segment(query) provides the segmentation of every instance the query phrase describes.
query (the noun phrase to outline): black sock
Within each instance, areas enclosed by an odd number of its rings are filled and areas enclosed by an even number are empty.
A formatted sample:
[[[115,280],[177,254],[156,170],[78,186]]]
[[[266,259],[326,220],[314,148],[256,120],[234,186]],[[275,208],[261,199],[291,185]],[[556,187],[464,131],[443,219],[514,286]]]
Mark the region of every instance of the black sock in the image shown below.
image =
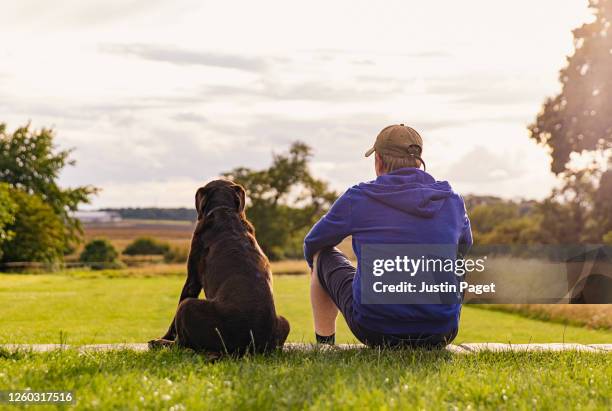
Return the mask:
[[[316,333],[315,332],[316,338],[316,342],[319,344],[323,344],[334,345],[335,343],[335,334],[333,334],[329,336],[322,336]]]

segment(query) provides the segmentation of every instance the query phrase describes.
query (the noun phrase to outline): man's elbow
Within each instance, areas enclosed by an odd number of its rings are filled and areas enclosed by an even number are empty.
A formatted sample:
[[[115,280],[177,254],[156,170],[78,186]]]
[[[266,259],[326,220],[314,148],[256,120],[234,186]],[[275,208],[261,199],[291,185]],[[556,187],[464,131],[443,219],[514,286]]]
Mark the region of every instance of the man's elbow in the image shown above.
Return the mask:
[[[312,267],[313,257],[315,252],[312,250],[312,246],[311,245],[307,239],[305,239],[303,247],[303,251],[304,257],[306,261],[312,269]]]

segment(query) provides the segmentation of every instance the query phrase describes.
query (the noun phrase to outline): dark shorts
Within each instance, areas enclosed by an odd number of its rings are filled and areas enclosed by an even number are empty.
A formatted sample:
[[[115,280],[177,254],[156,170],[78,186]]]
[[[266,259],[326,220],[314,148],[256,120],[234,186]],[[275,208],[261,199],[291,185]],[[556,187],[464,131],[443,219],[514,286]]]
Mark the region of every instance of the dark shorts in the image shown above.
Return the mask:
[[[442,348],[451,343],[459,330],[455,329],[446,334],[414,334],[404,335],[384,334],[366,329],[355,320],[353,308],[353,281],[356,269],[344,254],[336,248],[325,248],[320,252],[317,264],[317,273],[319,281],[343,315],[350,329],[357,339],[368,346],[408,347],[434,349]]]

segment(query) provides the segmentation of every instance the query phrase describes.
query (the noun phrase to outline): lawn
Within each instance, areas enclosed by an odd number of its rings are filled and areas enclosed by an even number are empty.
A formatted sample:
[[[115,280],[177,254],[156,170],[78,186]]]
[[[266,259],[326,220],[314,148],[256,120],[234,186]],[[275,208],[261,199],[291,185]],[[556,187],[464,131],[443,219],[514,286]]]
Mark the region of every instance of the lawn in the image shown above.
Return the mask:
[[[455,355],[445,352],[355,350],[351,351],[276,353],[268,357],[256,356],[240,360],[226,359],[211,364],[201,356],[185,351],[164,350],[160,352],[138,353],[126,351],[79,354],[75,351],[36,354],[0,352],[0,385],[3,389],[70,390],[75,394],[77,407],[82,409],[258,409],[439,409],[611,409],[612,365],[609,356],[583,353],[483,353],[472,355]]]
[[[176,275],[162,275],[156,270],[153,276],[107,278],[105,273],[96,278],[87,273],[76,272],[71,275],[0,275],[0,343],[60,343],[60,333],[68,344],[82,344],[116,342],[143,342],[162,335],[172,318],[183,281],[183,277]],[[548,342],[612,343],[612,332],[525,318],[518,315],[481,309],[467,306],[463,311],[458,342],[510,342],[515,343]],[[278,312],[288,318],[291,324],[290,341],[308,342],[313,340],[312,321],[309,305],[307,276],[278,276],[273,279]],[[354,342],[342,319],[339,319],[338,340],[342,342]],[[122,271],[118,271],[113,275],[121,275]]]
[[[47,353],[9,352],[0,349],[0,390],[70,390],[74,392],[78,409],[287,409],[393,409],[408,408],[431,409],[576,409],[611,409],[612,363],[610,355],[571,352],[450,354],[446,352],[351,350],[277,352],[267,357],[257,356],[237,360],[228,358],[212,363],[204,357],[188,351],[172,350],[139,353],[126,350],[102,353],[79,353],[74,350]],[[161,335],[170,321],[183,280],[180,276],[156,271],[149,277],[138,271],[117,271],[111,279],[107,273],[78,273],[55,275],[0,275],[0,343],[56,343],[81,344],[115,342],[142,342]],[[525,318],[515,314],[465,307],[458,342],[555,342],[612,343],[612,333]],[[277,276],[274,283],[278,311],[288,318],[292,326],[290,341],[312,341],[311,317],[308,302],[308,282],[306,276]],[[341,342],[354,342],[341,319],[338,337]]]

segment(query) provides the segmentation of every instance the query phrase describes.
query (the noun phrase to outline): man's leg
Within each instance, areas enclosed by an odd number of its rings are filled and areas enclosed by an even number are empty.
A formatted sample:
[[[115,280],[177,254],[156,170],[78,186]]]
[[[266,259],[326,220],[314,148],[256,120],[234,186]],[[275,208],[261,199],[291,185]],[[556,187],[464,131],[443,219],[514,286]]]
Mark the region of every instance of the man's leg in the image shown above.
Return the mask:
[[[311,297],[317,342],[333,344],[335,339],[335,328],[338,311],[340,311],[348,322],[352,322],[353,310],[353,281],[356,273],[356,269],[342,252],[334,247],[326,247],[317,254],[314,261],[311,279]]]
[[[338,309],[328,293],[321,285],[319,280],[318,265],[319,256],[320,252],[317,252],[314,257],[313,268],[311,274],[310,293],[311,303],[313,314],[315,331],[318,343],[324,343],[333,344],[335,339],[336,325],[336,320],[338,313]]]

